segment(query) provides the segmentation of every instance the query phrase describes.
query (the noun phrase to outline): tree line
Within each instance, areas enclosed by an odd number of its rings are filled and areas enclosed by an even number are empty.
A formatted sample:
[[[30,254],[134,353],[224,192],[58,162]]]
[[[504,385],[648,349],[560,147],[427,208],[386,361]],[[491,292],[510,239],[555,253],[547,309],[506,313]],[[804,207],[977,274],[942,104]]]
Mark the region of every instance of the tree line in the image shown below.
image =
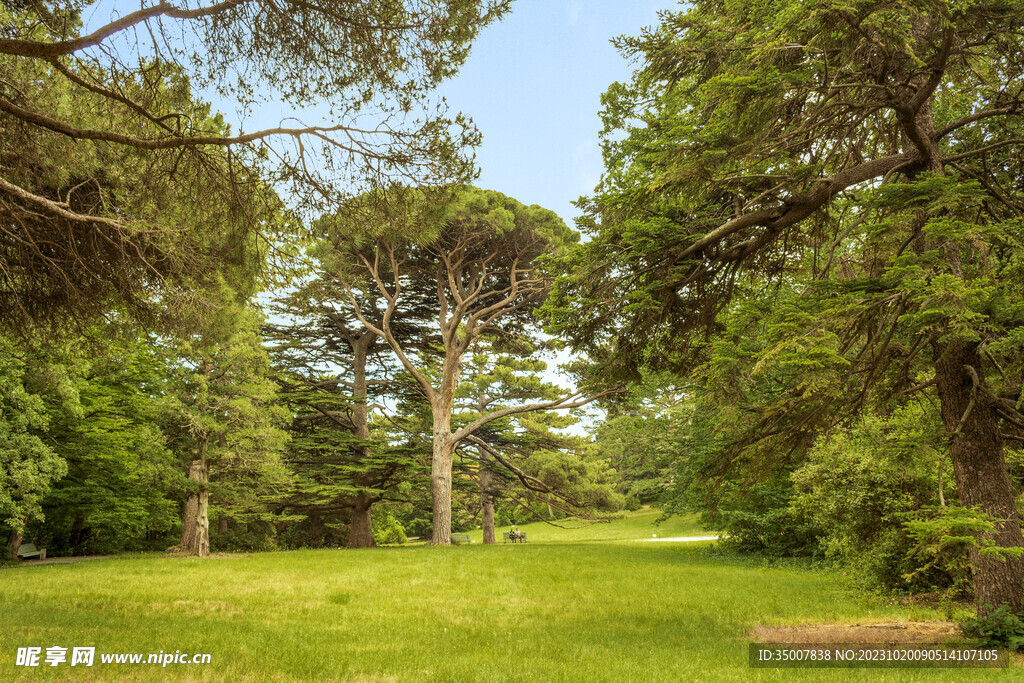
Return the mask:
[[[180,528],[180,540],[168,551],[204,557],[215,547],[327,546],[372,547],[387,529],[374,528],[372,509],[381,502],[390,527],[414,529],[436,545],[450,545],[453,524],[483,523],[487,542],[494,543],[495,501],[508,518],[586,516],[620,507],[611,468],[592,453],[587,440],[562,433],[576,418],[544,412],[584,405],[602,394],[584,389],[568,392],[544,377],[546,350],[534,313],[551,279],[541,261],[573,235],[552,212],[522,205],[498,193],[465,187],[433,199],[392,190],[383,204],[362,196],[319,225],[324,237],[307,243],[308,269],[266,306],[272,318],[226,280],[205,289],[187,306],[188,333],[147,333],[125,317],[93,325],[85,336],[58,344],[41,338],[12,344],[4,362],[10,373],[5,413],[12,443],[6,450],[8,554],[14,553],[27,532],[59,553],[158,547]],[[115,464],[124,480],[109,479],[106,464]],[[400,203],[411,224],[392,215]],[[136,482],[135,475],[152,470],[153,478]],[[379,232],[368,228],[371,215],[379,219]]]

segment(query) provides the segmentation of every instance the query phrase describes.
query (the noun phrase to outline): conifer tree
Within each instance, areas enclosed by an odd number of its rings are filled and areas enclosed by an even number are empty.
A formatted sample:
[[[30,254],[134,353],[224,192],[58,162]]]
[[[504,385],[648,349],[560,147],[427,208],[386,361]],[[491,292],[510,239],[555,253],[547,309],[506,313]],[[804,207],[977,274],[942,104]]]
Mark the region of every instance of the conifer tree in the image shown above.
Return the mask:
[[[238,301],[233,289],[225,285],[209,300],[204,323],[190,338],[181,339],[172,350],[177,372],[170,389],[167,432],[170,446],[186,464],[190,485],[185,502],[184,525],[181,542],[175,552],[204,557],[209,555],[211,490],[219,487],[222,498],[218,503],[221,514],[244,520],[244,515],[260,513],[260,500],[239,493],[259,488],[253,481],[272,480],[280,476],[277,465],[287,434],[281,429],[286,411],[276,402],[277,386],[272,379],[269,359],[260,334],[262,315],[243,301]]]
[[[402,497],[418,466],[405,447],[387,442],[373,426],[372,412],[397,391],[401,382],[387,344],[375,333],[366,328],[349,310],[346,291],[331,271],[336,256],[328,245],[321,245],[317,254],[320,265],[312,279],[298,290],[278,299],[273,310],[288,323],[268,327],[274,345],[272,351],[283,391],[282,397],[293,413],[290,444],[286,461],[296,476],[295,486],[280,504],[286,513],[304,516],[312,522],[316,536],[311,542],[320,542],[326,525],[336,524],[343,513],[348,515],[348,548],[373,547],[372,506],[379,501]]]
[[[698,2],[685,11],[665,13],[660,27],[618,45],[642,64],[631,84],[613,84],[604,97],[606,173],[596,195],[583,203],[592,239],[581,247],[550,308],[554,328],[612,368],[635,377],[638,365],[692,371],[707,361],[714,335],[726,327],[733,302],[779,289],[795,293],[751,323],[772,339],[757,370],[774,364],[788,383],[765,408],[756,436],[788,435],[796,444],[816,426],[921,391],[939,400],[961,502],[997,520],[971,553],[978,609],[1002,604],[1021,610],[1024,567],[1020,522],[1004,456],[1005,442],[1024,421],[1021,405],[1019,226],[1024,204],[1021,186],[1023,48],[1017,2],[971,2],[735,3]],[[987,542],[1006,549],[1004,557],[979,551]]]

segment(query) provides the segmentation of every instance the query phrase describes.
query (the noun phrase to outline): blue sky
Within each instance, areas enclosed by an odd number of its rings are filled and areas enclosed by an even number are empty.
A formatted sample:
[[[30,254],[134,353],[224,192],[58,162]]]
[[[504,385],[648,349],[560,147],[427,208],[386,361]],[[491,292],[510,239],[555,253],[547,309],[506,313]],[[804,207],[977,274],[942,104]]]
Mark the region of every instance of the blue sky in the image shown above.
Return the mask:
[[[485,138],[476,155],[482,170],[478,186],[504,193],[526,204],[538,204],[558,213],[570,226],[578,212],[570,202],[592,191],[599,179],[602,168],[598,138],[600,97],[612,82],[628,80],[634,68],[609,43],[617,35],[637,35],[642,27],[656,25],[658,9],[679,9],[672,0],[516,0],[508,17],[482,32],[459,76],[439,89],[453,109],[471,116]]]

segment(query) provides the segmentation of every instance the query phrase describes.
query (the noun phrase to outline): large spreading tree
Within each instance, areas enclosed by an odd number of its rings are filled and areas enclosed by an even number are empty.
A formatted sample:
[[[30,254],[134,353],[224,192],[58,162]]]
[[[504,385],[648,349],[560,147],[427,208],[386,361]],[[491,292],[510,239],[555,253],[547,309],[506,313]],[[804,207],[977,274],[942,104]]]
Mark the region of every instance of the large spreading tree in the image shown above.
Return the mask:
[[[751,440],[788,435],[800,442],[857,412],[888,409],[897,401],[922,392],[939,400],[960,501],[994,518],[994,528],[971,552],[978,605],[1021,605],[1024,565],[1019,557],[1022,540],[1016,500],[1004,457],[1004,442],[1020,438],[1023,328],[1021,250],[1024,53],[1021,3],[1004,0],[912,3],[874,1],[798,3],[782,0],[755,3],[696,2],[689,10],[663,14],[660,27],[618,45],[643,63],[632,83],[612,85],[604,99],[606,175],[596,195],[584,203],[592,239],[582,246],[550,309],[555,327],[613,368],[634,376],[638,365],[692,370],[707,363],[715,334],[724,330],[738,298],[778,291],[795,293],[781,306],[768,305],[761,317],[773,321],[763,362],[733,380],[737,386],[767,369],[776,380]],[[989,543],[1008,552],[980,552]]]
[[[538,206],[527,206],[496,192],[467,187],[450,196],[394,189],[390,195],[360,202],[331,222],[337,246],[348,253],[348,272],[344,275],[350,306],[362,325],[385,341],[429,402],[431,412],[433,529],[432,544],[450,545],[453,454],[457,446],[494,420],[531,411],[577,407],[595,399],[584,388],[544,402],[520,402],[488,409],[464,425],[453,426],[453,416],[465,357],[479,337],[491,334],[535,335],[539,331],[534,312],[546,298],[552,280],[546,263],[577,239],[555,214]],[[423,292],[431,292],[432,303],[422,312],[439,342],[436,354],[420,355],[400,335],[402,321],[395,316],[411,302],[424,302]]]
[[[353,2],[247,0],[143,2],[131,11],[101,2],[16,1],[0,3],[0,318],[11,325],[99,313],[118,303],[143,312],[155,293],[162,297],[241,255],[207,242],[208,228],[229,221],[240,242],[266,233],[281,204],[265,183],[289,188],[293,203],[317,213],[353,187],[397,177],[425,183],[467,179],[474,169],[461,150],[478,138],[470,122],[432,105],[427,93],[461,65],[477,32],[507,11],[508,0],[360,0]],[[262,105],[284,106],[291,123],[237,131],[194,97],[197,91],[237,109],[241,121],[252,121]]]

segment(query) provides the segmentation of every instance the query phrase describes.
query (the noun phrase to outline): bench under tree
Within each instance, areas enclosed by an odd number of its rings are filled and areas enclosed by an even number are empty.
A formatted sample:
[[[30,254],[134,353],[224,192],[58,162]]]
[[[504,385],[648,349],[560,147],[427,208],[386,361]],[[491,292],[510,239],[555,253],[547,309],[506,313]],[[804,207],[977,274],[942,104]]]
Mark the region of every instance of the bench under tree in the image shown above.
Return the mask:
[[[46,559],[46,549],[39,550],[33,543],[29,543],[25,544],[21,544],[16,554],[19,559]]]

